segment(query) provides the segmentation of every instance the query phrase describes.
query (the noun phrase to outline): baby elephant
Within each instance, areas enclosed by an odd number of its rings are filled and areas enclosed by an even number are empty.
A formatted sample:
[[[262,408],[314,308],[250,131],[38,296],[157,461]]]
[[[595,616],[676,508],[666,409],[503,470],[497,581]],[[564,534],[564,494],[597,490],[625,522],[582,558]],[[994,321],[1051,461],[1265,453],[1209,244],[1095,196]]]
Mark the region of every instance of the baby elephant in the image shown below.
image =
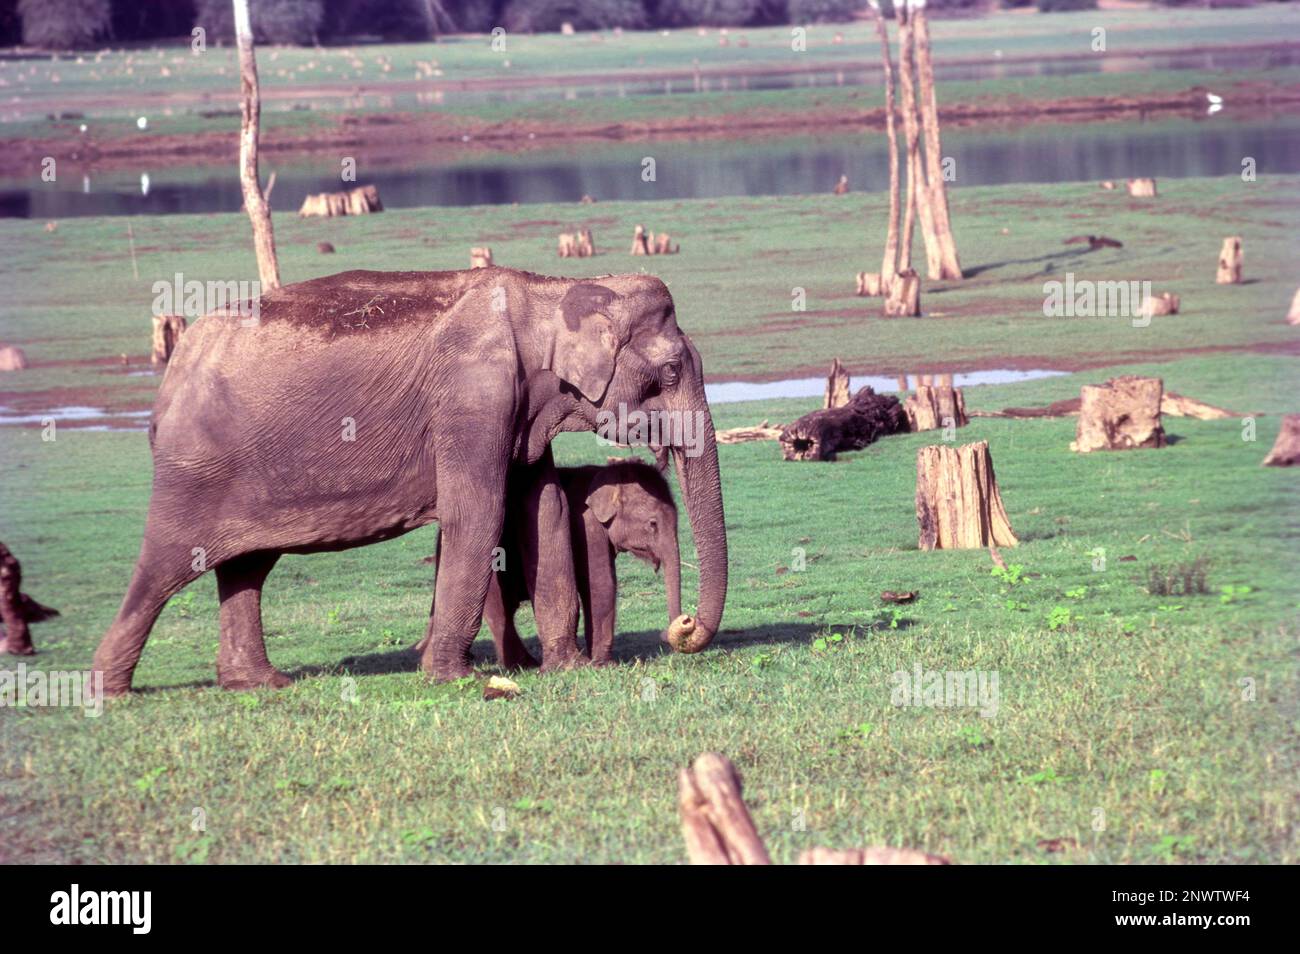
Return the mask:
[[[669,623],[681,614],[680,560],[677,531],[677,510],[669,487],[660,470],[636,458],[610,458],[608,465],[556,469],[567,500],[577,588],[580,598],[588,653],[594,665],[611,663],[617,599],[616,555],[625,551],[665,572]],[[529,519],[520,509],[517,496],[512,496],[503,533],[504,569],[492,575],[483,615],[492,633],[499,663],[509,669],[538,665],[522,644],[513,620],[520,603],[530,599],[528,577],[514,521]]]

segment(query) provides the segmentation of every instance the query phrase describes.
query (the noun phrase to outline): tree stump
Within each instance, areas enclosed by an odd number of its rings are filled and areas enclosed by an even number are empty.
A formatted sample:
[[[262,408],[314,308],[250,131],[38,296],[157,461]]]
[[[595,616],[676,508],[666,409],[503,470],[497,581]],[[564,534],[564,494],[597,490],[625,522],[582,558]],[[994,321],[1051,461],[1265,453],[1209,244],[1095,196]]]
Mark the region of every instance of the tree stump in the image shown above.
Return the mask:
[[[810,412],[784,428],[779,439],[782,446],[783,458],[788,461],[831,461],[841,451],[857,450],[867,446],[881,437],[907,431],[907,419],[897,398],[892,395],[877,395],[870,386],[863,386],[845,406]]]
[[[1152,178],[1127,179],[1127,187],[1128,195],[1132,197],[1155,197],[1157,194],[1156,180]]]
[[[582,229],[574,233],[563,233],[558,236],[558,252],[560,258],[576,258],[591,257],[595,254],[593,241],[590,230]]]
[[[1080,414],[1075,439],[1070,446],[1071,451],[1086,453],[1098,450],[1116,450],[1166,446],[1165,437],[1161,421],[1163,379],[1132,376],[1123,376],[1111,379],[1099,386],[1084,385],[1081,390]]]
[[[18,347],[4,344],[0,349],[0,372],[25,370],[28,366],[28,362],[24,352]]]
[[[679,806],[682,830],[690,863],[700,865],[771,864],[771,860],[743,801],[740,777],[729,760],[717,753],[704,753],[696,758],[690,768],[679,771]]]
[[[470,251],[470,269],[490,267],[494,264],[493,259],[492,251],[490,247],[472,247]]]
[[[317,249],[320,254],[334,254],[336,250],[332,243],[325,241],[317,242]]]
[[[1181,302],[1180,296],[1168,292],[1147,297],[1140,307],[1140,315],[1147,317],[1165,316],[1179,313]]]
[[[152,315],[152,340],[151,363],[155,366],[168,363],[187,326],[186,318],[181,315]]]
[[[671,254],[677,254],[680,249],[679,243],[671,243],[670,236],[666,233],[659,233],[657,237],[653,237],[652,247],[653,253],[658,255]]]
[[[1216,275],[1216,284],[1240,284],[1242,280],[1243,250],[1243,239],[1239,236],[1232,236],[1224,238],[1219,257]]]
[[[45,606],[21,592],[22,577],[20,564],[4,544],[0,542],[0,625],[0,654],[31,655],[35,653],[28,624],[45,620],[59,615],[58,611]]]
[[[919,548],[923,550],[1014,546],[1018,544],[1001,500],[987,441],[982,441],[957,448],[935,445],[920,448],[917,457],[916,511],[920,529]]]
[[[884,305],[884,315],[889,316],[897,316],[912,317],[920,315],[920,280],[915,270],[910,269],[899,274],[889,286]]]
[[[679,771],[678,803],[682,830],[690,863],[696,865],[768,865],[772,862],[743,799],[741,778],[726,756],[710,752],[699,755],[690,767]],[[952,863],[946,858],[910,849],[875,847],[842,850],[818,847],[805,850],[799,857],[798,864],[875,865],[944,865]]]
[[[1288,323],[1294,325],[1300,325],[1300,289],[1298,289],[1293,297],[1287,318]]]
[[[833,195],[844,195],[849,193],[849,182],[847,174],[842,174],[833,190]]]
[[[635,226],[634,235],[630,252],[633,256],[646,256],[652,254],[652,252],[646,232],[643,225],[639,224]]]
[[[856,278],[856,295],[864,297],[878,297],[883,293],[882,276],[878,273],[858,272]]]
[[[848,373],[843,367],[840,359],[834,358],[827,380],[824,396],[823,409],[845,406],[850,402],[850,377]]]
[[[1270,452],[1263,462],[1263,466],[1293,466],[1300,465],[1300,414],[1290,414],[1283,417],[1282,427]]]
[[[384,210],[376,186],[368,185],[344,191],[311,195],[306,197],[299,211],[299,217],[319,216],[330,217],[376,213]]]
[[[916,432],[951,427],[965,427],[968,423],[962,390],[949,386],[931,386],[919,385],[915,393],[909,395],[903,405],[911,431]]]

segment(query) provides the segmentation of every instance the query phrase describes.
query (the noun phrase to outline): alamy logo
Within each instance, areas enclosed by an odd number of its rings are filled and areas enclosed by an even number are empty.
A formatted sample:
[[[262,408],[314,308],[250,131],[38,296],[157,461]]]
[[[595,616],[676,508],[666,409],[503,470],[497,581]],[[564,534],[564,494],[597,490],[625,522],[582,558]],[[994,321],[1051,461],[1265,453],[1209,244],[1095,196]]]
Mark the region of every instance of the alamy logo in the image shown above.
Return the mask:
[[[81,891],[78,884],[73,883],[69,891],[58,891],[51,895],[52,908],[49,921],[55,925],[130,925],[136,935],[149,934],[151,929],[151,891]]]
[[[703,411],[653,410],[648,412],[640,410],[628,410],[626,404],[620,402],[617,412],[605,410],[598,412],[596,432],[600,441],[609,445],[630,446],[681,447],[686,457],[697,457],[703,452],[703,438],[708,422]]]
[[[216,313],[243,316],[245,326],[257,325],[260,315],[261,285],[259,281],[211,281],[185,280],[182,273],[177,272],[172,283],[162,280],[154,282],[152,288],[153,295],[152,314],[156,316],[181,315],[193,319]]]
[[[1043,286],[1044,299],[1043,314],[1047,317],[1131,317],[1133,327],[1147,327],[1152,319],[1145,303],[1152,299],[1151,281],[1106,281],[1076,280],[1073,272],[1067,272],[1064,282],[1053,280],[1045,282]]]
[[[14,670],[0,669],[0,709],[27,707],[35,708],[54,707],[82,708],[86,717],[98,717],[104,712],[103,672],[95,670],[69,671],[30,669],[22,662]]]
[[[999,673],[995,671],[924,671],[918,662],[912,672],[901,670],[894,672],[890,679],[892,685],[891,704],[899,707],[976,708],[983,718],[995,718],[999,707]]]

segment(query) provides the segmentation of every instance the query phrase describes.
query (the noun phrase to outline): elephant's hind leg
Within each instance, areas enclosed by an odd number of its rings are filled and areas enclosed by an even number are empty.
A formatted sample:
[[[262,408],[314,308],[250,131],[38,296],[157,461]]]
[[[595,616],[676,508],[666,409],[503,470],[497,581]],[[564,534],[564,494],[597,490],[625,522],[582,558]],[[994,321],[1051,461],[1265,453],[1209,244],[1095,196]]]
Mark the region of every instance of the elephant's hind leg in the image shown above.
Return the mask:
[[[220,608],[220,645],[217,663],[218,684],[223,688],[237,690],[266,686],[278,688],[290,685],[293,679],[271,667],[266,652],[262,627],[260,603],[263,584],[278,558],[278,553],[259,552],[243,555],[219,565],[216,570]]]
[[[182,546],[164,546],[151,542],[148,529],[127,591],[117,615],[96,651],[92,665],[93,670],[103,674],[103,693],[109,696],[130,692],[133,672],[137,665],[150,632],[165,604],[173,595],[205,571],[195,568],[190,550]]]

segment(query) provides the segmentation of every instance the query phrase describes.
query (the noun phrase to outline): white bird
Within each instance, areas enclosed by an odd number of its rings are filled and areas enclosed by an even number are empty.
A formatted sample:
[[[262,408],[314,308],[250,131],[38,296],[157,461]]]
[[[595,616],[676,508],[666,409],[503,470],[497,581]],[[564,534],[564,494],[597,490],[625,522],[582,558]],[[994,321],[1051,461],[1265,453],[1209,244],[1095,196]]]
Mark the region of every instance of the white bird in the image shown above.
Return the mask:
[[[1221,105],[1223,101],[1222,97],[1206,91],[1206,97],[1209,103],[1213,105]]]
[[[139,130],[143,130],[147,129],[148,121],[147,117],[142,116],[137,118],[136,124]]]

